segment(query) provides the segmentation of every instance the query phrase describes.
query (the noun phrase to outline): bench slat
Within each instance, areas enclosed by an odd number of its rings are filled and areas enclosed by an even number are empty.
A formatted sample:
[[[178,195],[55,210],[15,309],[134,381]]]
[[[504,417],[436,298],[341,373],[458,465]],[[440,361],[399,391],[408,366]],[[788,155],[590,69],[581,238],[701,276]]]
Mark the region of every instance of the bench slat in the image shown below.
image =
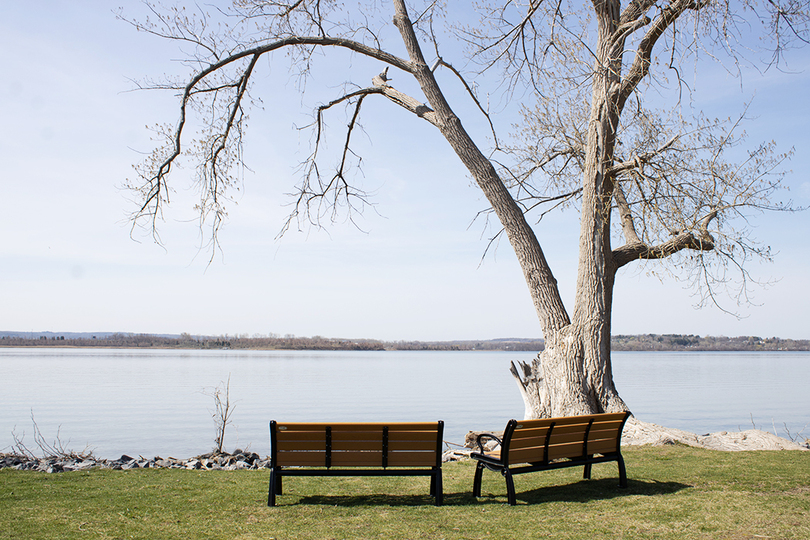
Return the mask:
[[[389,440],[388,449],[389,447],[389,452],[404,451],[422,451],[431,452],[435,455],[437,445],[436,434],[433,434],[433,441],[393,441]]]
[[[331,437],[332,441],[364,441],[373,442],[379,444],[382,442],[382,429],[373,432],[363,431],[352,431],[334,430],[331,431]]]
[[[320,422],[316,423],[304,422],[295,422],[293,423],[277,423],[277,431],[281,432],[294,430],[307,431],[324,431],[327,427],[331,427],[333,431],[353,431],[357,432],[381,430],[384,427],[389,427],[389,430],[406,431],[431,431],[436,432],[436,422],[419,422],[415,423],[397,422],[388,423],[382,422],[360,422],[356,423],[346,422]]]
[[[325,430],[323,431],[282,431],[277,433],[277,439],[279,442],[288,441],[307,441],[318,440],[325,441]]]
[[[546,435],[551,427],[552,426],[539,426],[537,427],[516,429],[513,434],[512,439],[513,441],[521,439],[529,439],[537,437],[542,437]]]
[[[431,467],[436,465],[436,456],[435,452],[400,452],[398,451],[389,453],[388,458],[388,466],[421,467]]]
[[[365,441],[343,440],[336,440],[332,439],[332,452],[341,451],[382,451],[382,441]]]
[[[552,432],[556,435],[576,433],[584,434],[588,429],[588,424],[576,423],[578,424],[569,424],[555,425]]]
[[[511,441],[509,446],[510,452],[513,451],[526,449],[531,448],[539,447],[541,448],[545,446],[546,437],[538,437],[536,438],[529,438],[514,440]]]
[[[389,442],[396,441],[427,441],[435,443],[437,438],[437,433],[435,427],[431,430],[393,430],[389,428]]]
[[[589,453],[610,453],[618,451],[619,449],[616,444],[616,440],[606,440],[602,441],[597,441],[589,442],[588,447]]]
[[[555,431],[550,438],[550,444],[554,445],[561,444],[577,442],[581,444],[585,441],[585,431],[580,431],[564,433],[557,433],[555,429]]]
[[[545,448],[543,447],[537,447],[533,448],[528,448],[517,450],[510,450],[509,455],[509,464],[526,463],[539,462],[544,460]]]
[[[277,453],[277,465],[282,466],[325,466],[326,456],[326,451],[313,452],[305,451],[297,452],[280,452]]]
[[[357,452],[332,452],[331,457],[331,466],[382,466],[382,450],[377,451]]]
[[[277,441],[277,447],[279,451],[291,451],[316,450],[325,451],[325,439],[318,441],[313,440],[297,441]]]

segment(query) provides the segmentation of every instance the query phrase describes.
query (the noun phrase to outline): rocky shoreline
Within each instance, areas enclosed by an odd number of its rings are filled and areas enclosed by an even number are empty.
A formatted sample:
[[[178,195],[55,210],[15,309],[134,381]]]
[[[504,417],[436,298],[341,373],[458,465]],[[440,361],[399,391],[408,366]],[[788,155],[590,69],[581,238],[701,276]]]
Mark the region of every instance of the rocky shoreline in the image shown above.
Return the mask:
[[[237,449],[232,453],[209,453],[186,459],[155,457],[151,458],[124,456],[113,460],[98,458],[90,454],[69,454],[45,457],[0,453],[0,469],[7,468],[52,473],[89,470],[95,468],[118,470],[165,468],[197,470],[225,470],[270,469],[270,457],[260,457],[257,453]],[[799,443],[782,438],[768,432],[754,429],[737,432],[722,432],[700,435],[640,421],[631,416],[626,425],[622,437],[622,446],[643,445],[661,446],[679,444],[721,451],[791,450],[798,451],[810,451],[810,439]],[[469,432],[464,445],[449,449],[443,453],[443,462],[466,459],[473,450],[476,432]]]
[[[722,451],[788,450],[810,451],[810,439],[804,439],[798,443],[778,436],[772,433],[756,429],[734,432],[725,431],[701,435],[640,421],[634,417],[630,417],[625,426],[622,436],[622,445],[648,445],[659,446],[679,443],[690,446]]]
[[[39,457],[27,455],[7,454],[0,454],[0,469],[9,468],[20,470],[31,470],[49,473],[89,470],[95,468],[122,470],[158,468],[168,468],[198,470],[226,470],[261,469],[270,467],[270,458],[262,458],[256,453],[236,450],[232,453],[211,453],[185,459],[155,457],[147,459],[141,456],[137,458],[125,455],[113,460],[98,458],[90,454]]]

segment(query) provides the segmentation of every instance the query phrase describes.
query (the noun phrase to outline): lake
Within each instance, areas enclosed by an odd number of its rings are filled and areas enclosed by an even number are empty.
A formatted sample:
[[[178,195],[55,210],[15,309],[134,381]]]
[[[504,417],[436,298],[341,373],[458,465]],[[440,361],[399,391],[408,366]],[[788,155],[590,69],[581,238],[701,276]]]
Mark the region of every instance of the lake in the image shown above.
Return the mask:
[[[31,415],[48,444],[59,438],[64,447],[78,451],[88,448],[101,458],[118,458],[121,454],[186,458],[212,450],[214,442],[212,391],[230,378],[230,397],[233,408],[232,423],[226,433],[225,449],[248,448],[264,456],[269,453],[268,421],[445,421],[445,440],[461,444],[468,430],[501,430],[509,418],[521,418],[524,409],[516,384],[508,370],[511,361],[532,359],[532,352],[292,351],[77,349],[0,349],[0,453],[11,450],[15,435],[38,454]],[[745,430],[755,426],[784,436],[800,432],[810,421],[810,353],[747,353],[614,352],[614,379],[622,396],[638,419],[698,433]]]

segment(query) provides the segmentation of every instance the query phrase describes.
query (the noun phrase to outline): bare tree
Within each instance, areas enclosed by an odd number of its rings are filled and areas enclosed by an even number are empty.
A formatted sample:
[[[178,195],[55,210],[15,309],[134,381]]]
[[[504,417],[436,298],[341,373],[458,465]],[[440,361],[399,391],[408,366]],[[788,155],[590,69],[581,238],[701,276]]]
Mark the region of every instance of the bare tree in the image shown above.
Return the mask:
[[[142,201],[133,219],[155,230],[168,199],[168,178],[180,155],[195,158],[201,197],[198,206],[201,222],[211,225],[213,239],[223,220],[229,189],[239,182],[242,145],[253,80],[263,57],[278,63],[277,51],[289,55],[291,71],[305,78],[318,56],[340,48],[380,64],[379,75],[358,74],[371,83],[344,82],[343,91],[314,111],[312,153],[303,165],[293,210],[284,230],[300,219],[318,223],[365,206],[368,196],[352,182],[357,163],[354,140],[364,102],[382,97],[426,121],[446,139],[488,201],[521,265],[547,345],[532,363],[512,367],[530,417],[626,410],[613,384],[610,357],[611,311],[616,270],[636,261],[668,262],[687,277],[708,302],[735,277],[743,296],[750,278],[745,267],[748,259],[771,256],[766,248],[752,241],[744,222],[756,211],[791,209],[773,200],[782,178],[780,166],[787,157],[768,144],[746,148],[738,122],[722,123],[681,116],[678,106],[690,90],[680,73],[700,57],[729,59],[733,70],[750,24],[773,41],[771,64],[777,65],[786,46],[808,41],[807,4],[796,0],[668,0],[595,0],[591,3],[538,0],[487,2],[477,6],[481,19],[473,24],[451,23],[439,2],[423,2],[411,16],[404,0],[349,8],[330,0],[235,0],[227,11],[163,9],[150,5],[152,19],[130,23],[142,30],[185,44],[193,74],[179,83],[143,84],[180,92],[180,122],[163,130],[167,142],[138,168],[139,176],[129,184]],[[554,209],[575,209],[580,215],[579,261],[576,296],[570,314],[528,216],[541,216]],[[498,80],[506,98],[521,95],[525,122],[510,145],[502,145],[487,105],[476,93],[476,81]],[[448,102],[451,90],[441,86],[434,74],[440,69],[449,73],[493,129],[487,150],[474,141]],[[348,112],[336,167],[324,162],[325,116],[341,106]],[[666,110],[655,111],[645,103],[646,90],[664,88],[668,80],[675,93]],[[391,83],[409,78],[419,95],[408,95]],[[444,52],[463,56],[464,72],[449,61]],[[193,114],[200,127],[193,139],[186,124]],[[393,16],[394,33],[385,20]]]
[[[223,453],[225,433],[227,426],[231,424],[234,407],[230,401],[230,374],[227,381],[223,381],[213,389],[203,393],[214,400],[215,409],[211,412],[215,427],[215,444],[214,453],[219,454]]]

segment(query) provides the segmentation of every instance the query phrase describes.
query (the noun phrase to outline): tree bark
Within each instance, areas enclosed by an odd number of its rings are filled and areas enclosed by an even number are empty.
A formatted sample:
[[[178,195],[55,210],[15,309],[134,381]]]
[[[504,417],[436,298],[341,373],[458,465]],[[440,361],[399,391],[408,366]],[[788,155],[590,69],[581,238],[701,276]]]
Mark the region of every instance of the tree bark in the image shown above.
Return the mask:
[[[599,24],[597,56],[592,87],[591,109],[583,176],[577,286],[572,322],[561,328],[544,328],[545,349],[531,365],[523,364],[523,375],[513,366],[512,370],[524,398],[527,417],[562,416],[628,410],[613,384],[610,350],[612,300],[616,266],[610,244],[610,217],[615,178],[609,173],[613,163],[619,116],[618,103],[614,97],[621,84],[621,57],[614,54],[616,44],[612,42],[619,20],[619,1],[594,2]]]

